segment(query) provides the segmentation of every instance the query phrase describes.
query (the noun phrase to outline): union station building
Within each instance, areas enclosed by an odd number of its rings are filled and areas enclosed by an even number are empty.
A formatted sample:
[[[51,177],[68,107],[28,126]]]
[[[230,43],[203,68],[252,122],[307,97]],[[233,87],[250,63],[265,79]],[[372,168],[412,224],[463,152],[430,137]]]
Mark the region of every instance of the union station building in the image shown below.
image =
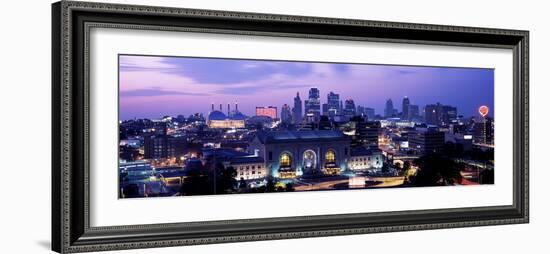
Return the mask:
[[[359,150],[350,148],[351,138],[340,131],[334,130],[313,130],[311,131],[282,131],[258,132],[256,136],[249,146],[250,152],[260,157],[264,158],[265,167],[270,174],[274,177],[281,178],[293,178],[305,175],[316,175],[320,174],[331,175],[336,175],[346,170],[359,171],[373,169],[382,169],[383,159],[380,151],[365,150],[364,148]]]

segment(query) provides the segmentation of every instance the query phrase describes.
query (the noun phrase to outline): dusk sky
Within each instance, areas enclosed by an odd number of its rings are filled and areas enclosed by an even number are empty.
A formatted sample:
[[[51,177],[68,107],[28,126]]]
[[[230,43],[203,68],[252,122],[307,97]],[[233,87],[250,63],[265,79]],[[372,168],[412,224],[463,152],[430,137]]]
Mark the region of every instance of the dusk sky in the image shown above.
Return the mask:
[[[326,103],[327,95],[330,91],[340,94],[340,99],[353,99],[356,105],[374,108],[377,114],[383,115],[385,103],[389,97],[393,100],[394,107],[401,111],[401,103],[404,96],[408,96],[412,104],[419,105],[421,110],[427,104],[440,103],[457,107],[459,114],[467,117],[477,115],[477,110],[480,105],[489,105],[491,117],[494,112],[494,70],[488,69],[404,66],[355,64],[295,62],[176,57],[160,57],[120,55],[119,60],[120,119],[146,118],[155,119],[167,115],[172,116],[202,113],[206,116],[211,108],[211,103],[215,103],[217,108],[222,104],[225,113],[228,104],[238,102],[240,111],[247,115],[254,115],[255,106],[277,106],[279,114],[282,105],[286,103],[292,107],[294,97],[298,91],[302,100],[307,99],[309,87],[317,87],[321,91],[321,103]]]

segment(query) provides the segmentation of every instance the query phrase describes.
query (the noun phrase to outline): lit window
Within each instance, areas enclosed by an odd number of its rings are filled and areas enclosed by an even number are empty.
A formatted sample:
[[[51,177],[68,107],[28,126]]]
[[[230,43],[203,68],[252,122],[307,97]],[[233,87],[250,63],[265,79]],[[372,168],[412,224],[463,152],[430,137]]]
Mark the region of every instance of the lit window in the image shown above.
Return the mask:
[[[330,163],[334,163],[335,161],[335,155],[334,151],[330,150],[326,152],[325,156],[326,162]]]
[[[290,167],[291,165],[291,158],[290,154],[286,153],[283,153],[280,158],[280,166],[283,167]]]

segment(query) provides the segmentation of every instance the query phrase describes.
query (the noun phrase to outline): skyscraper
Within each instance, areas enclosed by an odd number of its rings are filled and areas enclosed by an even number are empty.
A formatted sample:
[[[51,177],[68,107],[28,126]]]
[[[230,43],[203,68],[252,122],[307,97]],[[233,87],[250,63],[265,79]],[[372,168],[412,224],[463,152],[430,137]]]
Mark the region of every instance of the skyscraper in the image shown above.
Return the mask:
[[[441,108],[441,121],[444,125],[448,125],[457,120],[458,115],[457,112],[457,108],[452,106],[444,105]]]
[[[435,104],[431,104],[427,105],[426,104],[424,113],[425,119],[426,124],[435,125],[448,125],[457,119],[458,115],[457,112],[457,108],[452,106],[444,105],[439,103]]]
[[[309,91],[309,95],[307,100],[305,100],[305,111],[306,115],[311,115],[313,116],[312,120],[316,122],[319,121],[319,118],[321,114],[320,95],[319,89],[317,88],[311,88]]]
[[[387,118],[392,117],[394,113],[394,109],[392,100],[390,99],[389,98],[386,102],[384,113],[384,116]]]
[[[292,110],[292,112],[293,116],[292,116],[294,125],[295,124],[300,124],[302,121],[303,114],[302,109],[302,101],[299,95],[299,92],[297,92],[296,96],[294,99],[294,106]]]
[[[322,106],[322,115],[328,116],[328,105],[327,103],[323,103]]]
[[[339,115],[341,110],[340,105],[340,101],[339,94],[337,94],[331,91],[327,95],[327,107],[328,115],[331,120],[333,120],[334,116]]]
[[[402,104],[402,115],[401,119],[410,119],[409,111],[410,101],[408,97],[406,95],[403,99]]]
[[[476,143],[485,144],[489,144],[487,145],[493,144],[494,134],[493,125],[493,121],[491,118],[484,116],[486,117],[480,117],[480,119],[476,119],[476,120],[474,124],[474,140]]]
[[[441,152],[444,146],[445,142],[445,136],[444,132],[440,131],[436,128],[422,128],[408,134],[408,138],[409,144],[409,148],[421,154],[437,153]]]
[[[368,149],[376,150],[378,147],[379,143],[378,138],[381,127],[381,125],[379,121],[368,121],[366,122],[365,123],[365,138],[366,142],[365,144]]]
[[[440,113],[441,108],[439,103],[435,104],[432,104],[426,105],[424,109],[424,113],[425,123],[429,125],[439,125],[440,123],[439,119]]]
[[[375,117],[375,109],[366,107],[364,110],[364,113],[367,118],[367,120],[372,121]]]
[[[285,104],[281,107],[281,121],[286,124],[287,124],[291,123],[292,119],[292,115],[291,110],[289,105]]]
[[[354,116],[356,115],[356,108],[353,99],[346,99],[345,103],[344,104],[343,115],[344,113],[345,118],[350,119]]]
[[[419,106],[417,105],[409,105],[408,110],[408,120],[413,120],[418,118],[419,116]]]
[[[365,107],[361,106],[362,105],[357,105],[356,110],[356,114],[364,117],[365,115]]]

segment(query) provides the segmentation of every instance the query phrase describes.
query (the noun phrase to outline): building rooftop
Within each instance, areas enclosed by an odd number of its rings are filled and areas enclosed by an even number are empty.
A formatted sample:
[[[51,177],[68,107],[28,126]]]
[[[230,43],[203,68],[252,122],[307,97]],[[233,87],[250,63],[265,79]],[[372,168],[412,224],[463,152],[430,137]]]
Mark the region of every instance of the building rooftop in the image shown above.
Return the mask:
[[[364,147],[358,147],[350,150],[350,155],[353,156],[368,156],[381,153],[382,152],[378,149],[371,149]]]
[[[215,111],[210,112],[208,116],[208,120],[225,120],[227,118],[225,114],[222,112],[217,110],[213,110]]]
[[[250,154],[243,152],[237,151],[231,148],[205,148],[201,150],[205,158],[211,157],[215,155],[218,159],[228,158],[239,157],[250,155]]]
[[[179,170],[177,171],[173,171],[160,173],[161,176],[165,178],[180,177],[187,176],[188,171]]]
[[[239,157],[235,157],[231,158],[230,163],[233,164],[238,164],[255,163],[263,163],[264,161],[265,160],[261,157],[257,156],[243,156]]]
[[[330,141],[332,140],[337,141],[348,140],[348,137],[340,131],[334,130],[304,130],[302,131],[281,131],[259,132],[256,134],[261,143],[267,143],[302,142],[309,141]]]

